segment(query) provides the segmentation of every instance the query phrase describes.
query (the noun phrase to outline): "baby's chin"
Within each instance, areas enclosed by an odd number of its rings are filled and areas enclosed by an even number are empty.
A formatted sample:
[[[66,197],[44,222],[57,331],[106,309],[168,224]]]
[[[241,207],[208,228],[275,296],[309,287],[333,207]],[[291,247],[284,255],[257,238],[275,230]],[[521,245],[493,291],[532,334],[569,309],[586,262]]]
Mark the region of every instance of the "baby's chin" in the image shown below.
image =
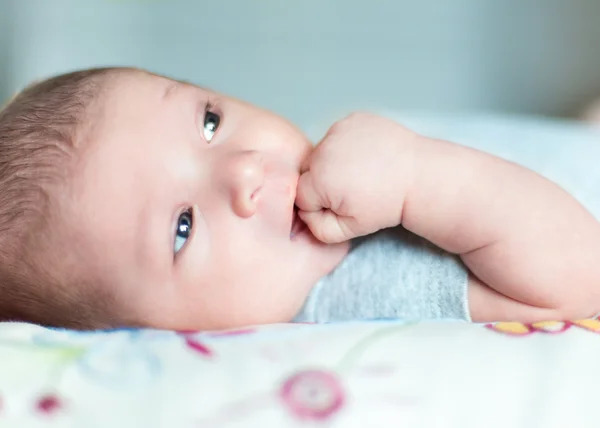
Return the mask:
[[[287,302],[289,305],[288,310],[284,310],[284,315],[280,314],[277,322],[289,322],[293,320],[302,309],[306,300],[319,281],[334,271],[346,256],[350,249],[350,243],[346,242],[337,244],[325,244],[319,241],[310,233],[309,241],[310,253],[310,257],[302,264],[301,269],[296,280],[292,280],[286,283],[293,285],[294,289],[285,295],[290,298]],[[280,301],[278,305],[279,309],[283,309],[287,305]]]
[[[318,240],[309,231],[308,233],[311,247],[319,268],[320,275],[318,279],[320,279],[333,271],[347,255],[350,249],[350,241],[334,244],[326,244]]]

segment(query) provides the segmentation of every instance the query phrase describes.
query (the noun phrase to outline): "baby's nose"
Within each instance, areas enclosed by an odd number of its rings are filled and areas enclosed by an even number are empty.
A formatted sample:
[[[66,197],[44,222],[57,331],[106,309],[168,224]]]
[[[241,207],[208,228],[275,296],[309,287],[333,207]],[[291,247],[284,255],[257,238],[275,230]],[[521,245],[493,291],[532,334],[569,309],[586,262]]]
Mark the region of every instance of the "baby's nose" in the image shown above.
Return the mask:
[[[227,161],[226,174],[229,186],[232,208],[235,214],[243,218],[251,217],[255,213],[261,189],[264,183],[265,175],[263,159],[262,155],[258,152],[254,151],[243,151],[230,155]]]

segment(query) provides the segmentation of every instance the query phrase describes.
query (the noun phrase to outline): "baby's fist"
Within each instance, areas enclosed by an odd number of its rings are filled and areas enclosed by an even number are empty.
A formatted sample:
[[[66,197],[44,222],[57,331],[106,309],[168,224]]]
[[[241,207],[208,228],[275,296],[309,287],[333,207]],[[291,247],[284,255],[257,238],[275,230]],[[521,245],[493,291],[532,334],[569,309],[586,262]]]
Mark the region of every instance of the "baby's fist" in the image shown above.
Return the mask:
[[[299,180],[296,201],[300,217],[308,226],[316,238],[327,243],[336,243],[372,233],[384,228],[397,226],[401,221],[404,200],[414,174],[414,155],[417,136],[391,120],[364,113],[355,113],[333,125],[308,159]]]

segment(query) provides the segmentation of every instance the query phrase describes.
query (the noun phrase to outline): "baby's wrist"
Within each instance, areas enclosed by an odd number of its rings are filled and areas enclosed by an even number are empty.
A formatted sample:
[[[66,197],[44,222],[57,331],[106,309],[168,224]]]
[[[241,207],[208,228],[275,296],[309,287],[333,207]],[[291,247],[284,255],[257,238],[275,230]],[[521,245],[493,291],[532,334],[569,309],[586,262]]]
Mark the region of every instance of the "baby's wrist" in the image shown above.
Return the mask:
[[[426,143],[427,137],[411,132],[401,136],[401,143],[397,145],[395,168],[395,180],[397,192],[394,204],[395,218],[397,222],[394,226],[402,225],[408,200],[410,199],[410,195],[414,193],[417,186],[417,173],[421,169],[422,161],[426,156],[426,149],[423,147]]]

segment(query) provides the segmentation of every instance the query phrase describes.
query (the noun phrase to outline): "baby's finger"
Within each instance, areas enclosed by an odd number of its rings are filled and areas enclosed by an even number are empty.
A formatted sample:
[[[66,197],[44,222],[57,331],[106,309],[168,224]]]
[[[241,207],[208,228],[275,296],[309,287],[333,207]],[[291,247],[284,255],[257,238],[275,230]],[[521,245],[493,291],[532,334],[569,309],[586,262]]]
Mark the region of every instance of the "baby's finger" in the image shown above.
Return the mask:
[[[313,212],[301,211],[298,212],[299,217],[305,222],[315,237],[324,243],[331,244],[347,241],[351,237],[348,237],[343,223],[340,222],[338,216],[333,212],[329,210],[322,210]]]
[[[297,186],[297,191],[295,203],[300,210],[307,212],[314,212],[319,211],[324,208],[328,208],[324,202],[323,198],[315,188],[312,173],[309,171],[302,174],[299,179]]]

